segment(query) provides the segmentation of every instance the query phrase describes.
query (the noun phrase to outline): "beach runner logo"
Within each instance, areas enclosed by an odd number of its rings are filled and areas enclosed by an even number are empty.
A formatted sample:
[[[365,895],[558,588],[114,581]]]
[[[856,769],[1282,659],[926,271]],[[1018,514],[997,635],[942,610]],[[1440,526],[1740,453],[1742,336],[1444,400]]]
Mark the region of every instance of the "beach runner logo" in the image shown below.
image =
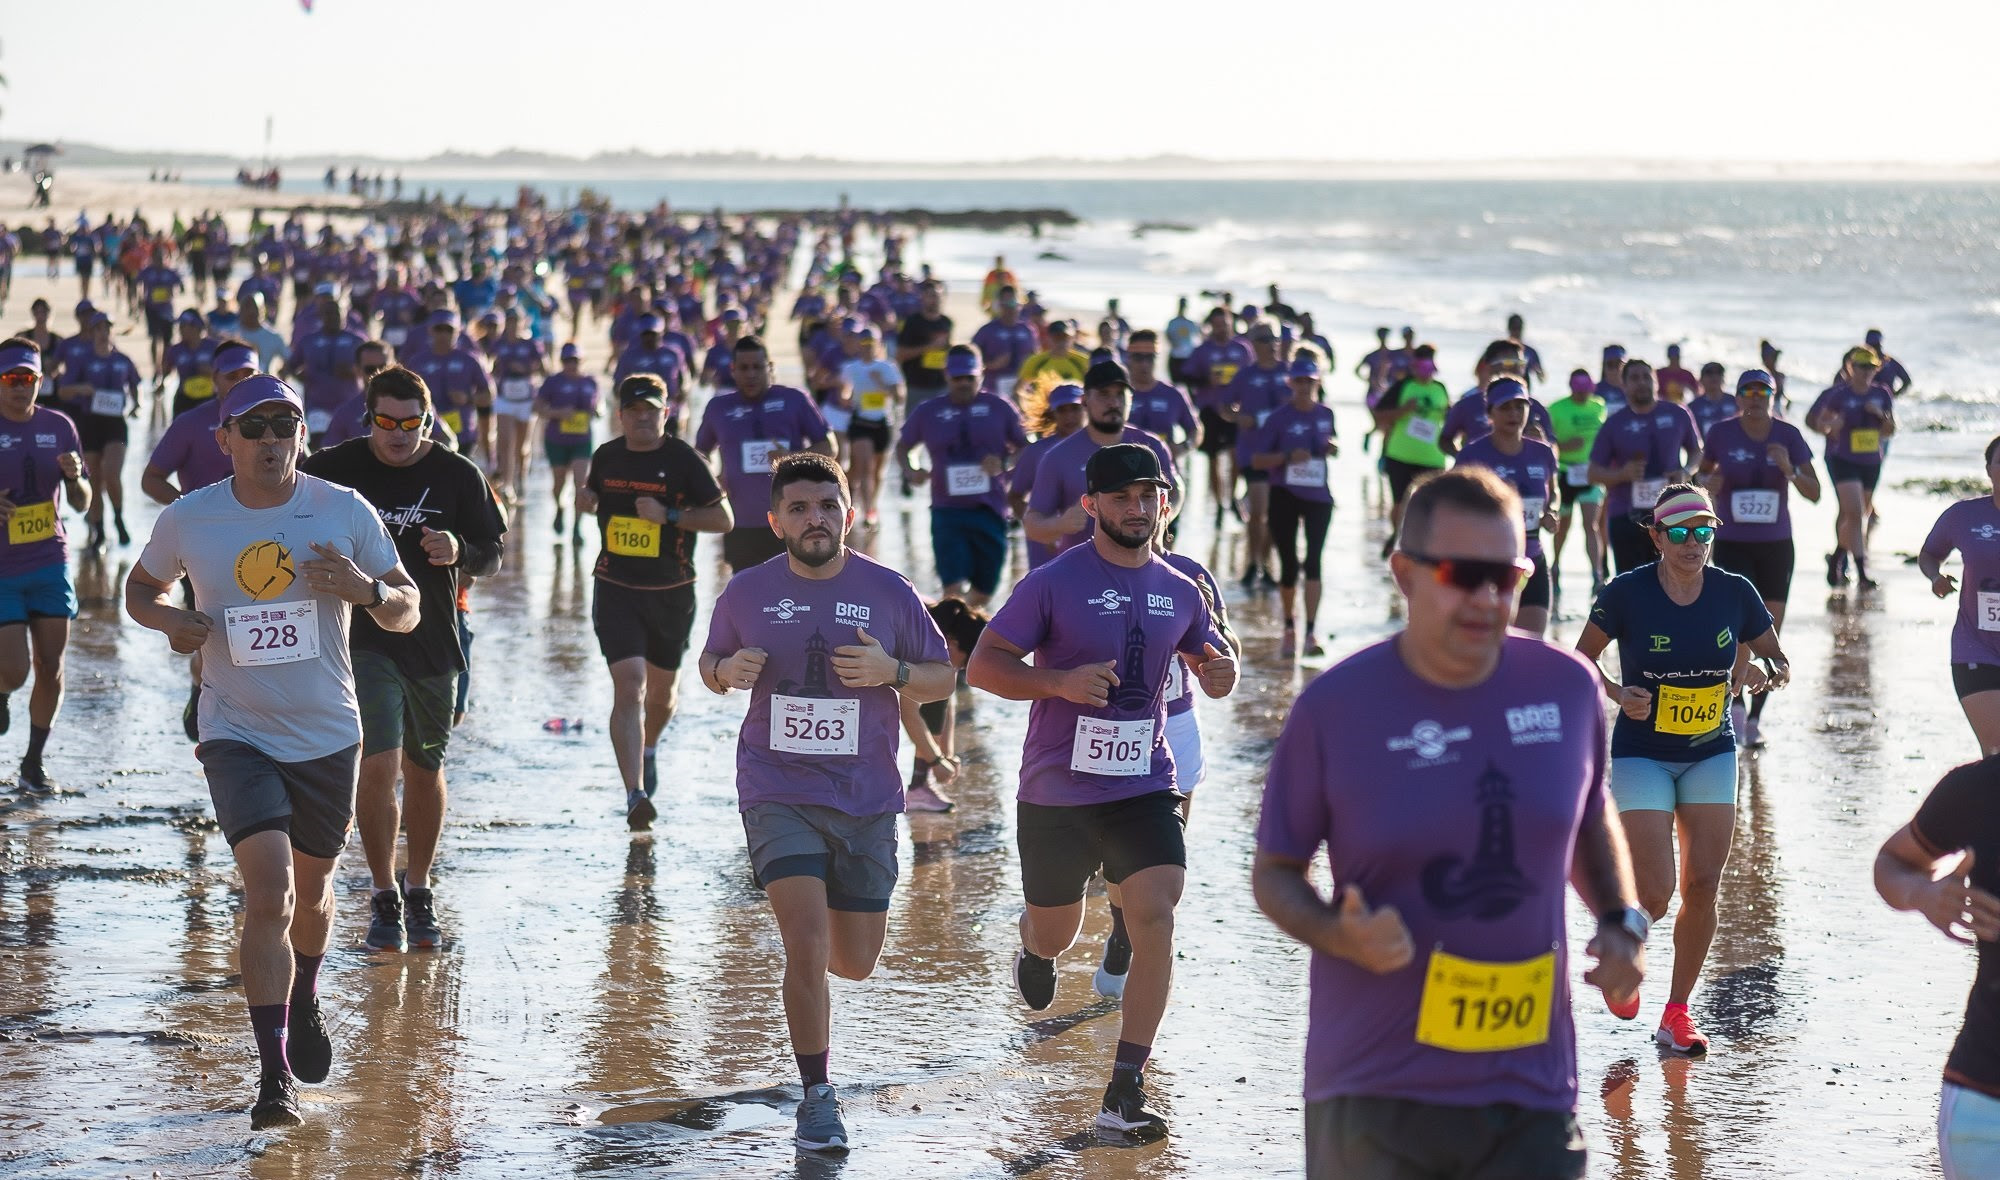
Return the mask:
[[[792,620],[795,614],[809,612],[811,608],[807,605],[798,603],[788,597],[771,606],[763,607],[763,613],[776,615],[779,621],[788,622]]]
[[[1535,888],[1516,864],[1511,808],[1513,798],[1510,778],[1490,763],[1476,782],[1476,800],[1480,813],[1478,842],[1470,862],[1450,852],[1428,861],[1421,874],[1424,899],[1443,917],[1495,921],[1510,915]]]
[[[297,576],[292,553],[279,539],[254,542],[240,551],[234,565],[234,574],[239,588],[254,601],[267,601],[277,599],[291,587]]]
[[[1412,768],[1448,761],[1456,761],[1456,755],[1450,755],[1450,747],[1456,743],[1469,740],[1471,736],[1471,727],[1463,726],[1448,729],[1434,720],[1425,719],[1416,723],[1407,736],[1390,737],[1387,741],[1387,749],[1398,752],[1413,751],[1419,759],[1411,764]]]
[[[1983,523],[1969,530],[1971,533],[1987,541],[1993,540],[1996,535],[2000,535],[2000,528],[1990,523]]]
[[[1124,604],[1131,602],[1131,597],[1120,593],[1114,588],[1107,588],[1097,596],[1086,600],[1086,604],[1100,607],[1100,613],[1122,613]]]

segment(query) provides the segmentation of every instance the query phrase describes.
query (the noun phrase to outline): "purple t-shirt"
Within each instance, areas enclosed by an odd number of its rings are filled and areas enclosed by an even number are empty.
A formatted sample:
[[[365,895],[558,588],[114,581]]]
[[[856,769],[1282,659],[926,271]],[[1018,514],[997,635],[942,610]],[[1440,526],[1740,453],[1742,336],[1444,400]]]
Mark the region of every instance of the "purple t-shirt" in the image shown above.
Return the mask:
[[[1066,436],[1047,435],[1030,443],[1019,452],[1009,474],[1011,489],[1026,498],[1033,489],[1042,458]],[[1055,555],[1056,549],[1037,541],[1025,538],[1027,568],[1031,570],[1045,563]]]
[[[300,375],[302,382],[301,395],[308,411],[330,412],[363,389],[358,373],[342,377],[335,372],[335,365],[353,365],[356,350],[364,341],[360,335],[350,331],[327,332],[315,331],[301,337],[287,363],[289,372]],[[421,370],[435,397],[439,399],[440,389],[429,373]],[[422,358],[414,357],[404,362],[414,369]]]
[[[1165,562],[1194,581],[1203,593],[1217,631],[1222,632],[1227,626],[1226,605],[1219,588],[1209,570],[1193,558],[1171,550],[1156,554]],[[1193,684],[1192,675],[1185,662],[1177,658],[1170,664],[1168,685],[1165,691],[1168,717],[1190,712],[1194,707],[1194,693],[1199,689]],[[1219,650],[1228,651],[1226,647],[1218,645]]]
[[[1441,441],[1463,448],[1469,442],[1489,435],[1493,430],[1483,391],[1475,389],[1463,395],[1448,409],[1440,434]],[[1530,397],[1528,430],[1539,430],[1545,439],[1554,439],[1553,423],[1548,411],[1539,401]]]
[[[1940,561],[1956,548],[1962,559],[1958,610],[1952,633],[1950,655],[1951,663],[2000,666],[2000,510],[1989,495],[1955,502],[1940,515],[1920,551]]]
[[[1720,423],[1736,416],[1739,412],[1734,395],[1726,394],[1712,401],[1706,395],[1693,397],[1686,405],[1695,419],[1704,439]]]
[[[0,577],[11,577],[67,562],[66,534],[61,501],[63,483],[57,457],[64,452],[81,452],[79,434],[72,419],[61,411],[36,405],[26,423],[0,417],[0,492],[17,506],[17,511],[38,504],[54,503],[52,532],[41,538],[14,543],[9,530],[0,528]]]
[[[1249,472],[1253,446],[1270,414],[1290,400],[1291,396],[1286,370],[1282,364],[1260,369],[1253,364],[1241,369],[1227,387],[1220,391],[1217,401],[1224,406],[1235,406],[1247,420],[1239,420],[1236,447],[1236,456],[1239,470]]]
[[[1086,489],[1085,471],[1090,458],[1099,447],[1088,428],[1077,431],[1040,455],[1032,473],[1028,504],[1031,511],[1051,516],[1060,515],[1079,502]],[[1130,425],[1124,427],[1121,442],[1146,444],[1158,456],[1162,470],[1172,485],[1179,487],[1180,480],[1169,449],[1158,437]],[[1095,521],[1087,518],[1082,529],[1058,541],[1052,548],[1059,553],[1088,541],[1094,531]]]
[[[1177,387],[1164,382],[1158,382],[1143,392],[1134,389],[1131,394],[1131,410],[1127,422],[1171,442],[1174,437],[1174,431],[1177,426],[1182,430],[1184,438],[1191,439],[1198,425],[1197,413],[1188,395]]]
[[[1493,471],[1514,488],[1523,500],[1526,556],[1532,559],[1542,553],[1541,524],[1542,510],[1549,505],[1549,482],[1561,469],[1555,449],[1540,440],[1523,437],[1521,451],[1513,456],[1501,452],[1490,433],[1467,444],[1456,456],[1454,466],[1472,465],[1481,466]]]
[[[1164,734],[1169,667],[1180,652],[1202,657],[1205,643],[1228,651],[1199,587],[1190,578],[1156,557],[1137,569],[1114,564],[1086,545],[1067,550],[1023,578],[989,624],[996,635],[1031,655],[1037,668],[1068,669],[1115,659],[1119,680],[1104,708],[1087,708],[1056,696],[1032,703],[1021,763],[1019,800],[1043,806],[1083,806],[1176,789],[1175,766]],[[1125,757],[1136,773],[1110,773],[1075,768],[1090,762],[1092,740],[1103,743],[1096,752],[1099,759]],[[1079,719],[1114,723],[1092,733]]]
[[[1840,415],[1838,427],[1826,437],[1824,453],[1829,460],[1837,458],[1856,464],[1879,466],[1883,458],[1883,421],[1867,410],[1871,407],[1887,412],[1893,408],[1893,397],[1882,386],[1871,386],[1866,393],[1856,394],[1844,383],[1824,390],[1812,405],[1806,419],[1811,424],[1825,411],[1832,410]]]
[[[1706,458],[1716,461],[1724,485],[1715,503],[1722,526],[1720,538],[1731,541],[1758,542],[1790,539],[1792,535],[1789,513],[1789,483],[1767,451],[1771,444],[1783,445],[1796,471],[1811,469],[1812,453],[1799,428],[1781,419],[1772,419],[1768,437],[1760,442],[1750,438],[1739,417],[1722,420],[1709,428],[1704,445]]]
[[[1263,427],[1255,432],[1250,449],[1252,454],[1289,453],[1304,449],[1312,457],[1307,463],[1294,466],[1287,458],[1287,465],[1268,472],[1272,488],[1281,488],[1298,499],[1318,503],[1331,503],[1333,498],[1327,483],[1329,453],[1336,434],[1332,408],[1317,403],[1302,411],[1289,400],[1269,414]]]
[[[947,661],[947,643],[909,581],[898,572],[850,550],[839,573],[826,581],[804,578],[792,571],[787,554],[734,574],[715,602],[705,651],[725,658],[746,647],[760,648],[769,657],[751,693],[737,747],[737,787],[741,811],[760,803],[827,806],[858,817],[903,811],[903,790],[896,764],[900,726],[899,694],[891,687],[845,688],[831,665],[833,649],[859,644],[858,629],[863,629],[891,655],[914,664]],[[827,701],[858,701],[858,711],[823,705]]]
[[[682,394],[684,369],[686,362],[679,350],[663,343],[656,349],[648,350],[639,342],[635,342],[619,355],[614,371],[613,380],[614,387],[627,377],[639,373],[651,373],[661,378],[670,394],[678,397]]]
[[[1417,951],[1409,965],[1384,975],[1315,950],[1312,957],[1304,1094],[1307,1102],[1357,1094],[1463,1107],[1507,1103],[1540,1110],[1573,1110],[1577,1083],[1566,943],[1565,896],[1578,829],[1606,809],[1604,714],[1596,672],[1572,651],[1518,633],[1507,638],[1495,674],[1468,690],[1437,687],[1409,672],[1393,637],[1359,651],[1316,679],[1297,697],[1269,764],[1258,834],[1259,849],[1304,862],[1326,844],[1335,884],[1359,886],[1370,907],[1397,906]],[[1433,951],[1486,963],[1520,963],[1554,951],[1546,1041],[1528,1048],[1466,1053],[1417,1041],[1418,1014]]]
[[[124,354],[116,350],[101,356],[91,349],[68,359],[60,380],[62,385],[86,384],[94,391],[117,391],[123,394],[135,388],[140,383],[140,373],[132,361]],[[85,394],[73,399],[65,399],[65,404],[76,415],[92,413],[92,394]]]
[[[1589,462],[1600,467],[1620,467],[1636,456],[1647,456],[1642,482],[1662,481],[1668,472],[1682,468],[1684,448],[1699,449],[1699,429],[1686,407],[1656,399],[1648,413],[1639,413],[1625,406],[1610,413],[1593,441]],[[1615,515],[1629,514],[1634,508],[1635,482],[1623,482],[1610,485],[1605,510]],[[1640,509],[1650,513],[1654,502],[1649,498]]]
[[[544,435],[546,444],[588,444],[592,438],[592,427],[598,414],[599,390],[597,379],[592,375],[580,373],[573,377],[559,372],[544,379],[538,394],[539,403],[553,412],[547,420]],[[571,432],[564,421],[579,412],[587,413],[592,421],[580,432]]]
[[[1006,476],[987,476],[979,467],[987,456],[1005,457],[1028,445],[1017,411],[1010,402],[991,393],[978,393],[968,405],[961,407],[948,396],[928,399],[911,409],[901,428],[899,443],[903,446],[923,445],[930,456],[932,507],[985,507],[1003,519],[1008,516]],[[961,494],[952,494],[953,487],[961,488]]]
[[[1017,320],[1012,326],[995,319],[983,325],[972,335],[971,344],[980,351],[986,381],[989,385],[995,378],[1016,376],[1023,361],[1040,350],[1033,327],[1024,320]]]
[[[771,482],[769,457],[761,443],[778,442],[787,451],[803,450],[827,437],[828,426],[811,397],[791,387],[773,386],[755,403],[738,391],[716,393],[707,403],[693,445],[706,456],[720,449],[724,484],[738,528],[762,528],[769,511]],[[746,471],[746,459],[753,467]]]
[[[1253,358],[1248,346],[1234,339],[1220,343],[1204,338],[1193,350],[1184,363],[1183,371],[1196,390],[1195,401],[1199,410],[1216,408],[1222,388],[1232,381],[1239,370],[1251,366]]]
[[[233,474],[232,461],[214,439],[220,423],[220,400],[211,398],[206,403],[197,405],[175,418],[161,436],[148,460],[148,466],[171,476],[184,494],[221,481]]]
[[[473,425],[473,408],[480,393],[491,394],[492,386],[482,359],[475,350],[459,347],[442,354],[430,351],[409,358],[403,363],[425,379],[438,413],[456,433],[465,433]]]

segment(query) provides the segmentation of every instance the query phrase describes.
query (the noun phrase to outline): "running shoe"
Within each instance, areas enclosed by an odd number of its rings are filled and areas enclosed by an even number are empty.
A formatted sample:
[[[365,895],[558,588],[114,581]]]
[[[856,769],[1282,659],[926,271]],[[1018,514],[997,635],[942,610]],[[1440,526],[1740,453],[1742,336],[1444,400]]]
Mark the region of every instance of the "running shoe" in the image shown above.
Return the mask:
[[[316,1084],[324,1081],[329,1073],[332,1054],[332,1048],[324,1023],[319,997],[315,992],[303,1002],[293,1004],[286,1036],[286,1058],[297,1080]]]
[[[841,1107],[834,1087],[829,1083],[822,1082],[809,1086],[797,1110],[795,1139],[800,1146],[812,1151],[845,1152],[849,1149],[848,1133],[841,1116]]]
[[[409,948],[437,948],[443,939],[435,917],[433,892],[429,887],[403,890],[403,897],[407,914],[405,923]]]
[[[1143,1073],[1131,1070],[1117,1070],[1105,1092],[1102,1107],[1095,1120],[1095,1127],[1100,1130],[1143,1139],[1157,1139],[1167,1135],[1168,1127],[1165,1117],[1149,1108],[1143,1088]]]
[[[646,797],[650,799],[656,794],[659,784],[656,755],[652,753],[645,753],[642,759],[642,788]]]
[[[1636,1018],[1640,1010],[1641,1004],[1640,993],[1636,988],[1629,1002],[1623,1006],[1613,1003],[1607,994],[1605,998],[1607,1010],[1621,1020],[1631,1020]]]
[[[89,526],[88,539],[85,547],[92,551],[101,551],[105,544],[105,534],[101,523],[94,523]]]
[[[1014,969],[1014,979],[1018,994],[1030,1009],[1037,1011],[1047,1010],[1053,1002],[1056,989],[1055,959],[1038,957],[1020,947],[1017,951]]]
[[[46,774],[39,759],[24,758],[20,763],[17,775],[17,782],[23,789],[32,794],[46,797],[58,793],[59,785]]]
[[[114,525],[120,546],[128,546],[131,542],[131,537],[126,525],[121,516],[114,517]]]
[[[564,509],[559,506],[554,510],[553,527],[553,532],[560,540],[565,528],[565,516]]]
[[[1761,735],[1759,720],[1753,716],[1746,719],[1744,733],[1744,746],[1753,749],[1760,749],[1764,747],[1765,743]]]
[[[1663,1014],[1660,1026],[1656,1029],[1655,1039],[1662,1046],[1677,1052],[1693,1056],[1705,1054],[1709,1041],[1697,1028],[1686,1006],[1670,1006]]]
[[[1241,579],[1240,584],[1245,590],[1251,590],[1255,588],[1257,581],[1258,570],[1255,565],[1251,565]]]
[[[1296,630],[1292,627],[1288,626],[1283,629],[1280,653],[1282,659],[1291,660],[1297,655],[1297,641]]]
[[[192,688],[183,712],[184,733],[191,742],[199,742],[198,719],[198,708],[201,690],[198,682]],[[0,734],[5,732],[5,725],[0,723]]]
[[[369,949],[402,951],[406,949],[405,931],[402,902],[397,889],[376,890],[371,901],[372,916],[364,943]]]
[[[1121,999],[1125,989],[1130,963],[1131,949],[1129,942],[1113,937],[1107,937],[1104,946],[1102,960],[1094,976],[1093,989],[1101,996],[1113,999]]]
[[[297,1126],[304,1122],[298,1100],[296,1084],[292,1076],[282,1070],[265,1071],[260,1080],[257,1099],[250,1111],[252,1130],[259,1130]]]
[[[1259,576],[1263,587],[1270,589],[1278,588],[1278,582],[1269,569],[1260,566],[1258,570]]]
[[[913,785],[906,789],[906,810],[911,812],[944,813],[952,811],[956,802],[927,783]]]
[[[1309,658],[1320,658],[1326,656],[1326,650],[1316,636],[1309,635],[1304,648],[1304,654]]]
[[[633,831],[644,831],[649,829],[658,812],[643,790],[628,791],[627,802],[627,812],[628,828]]]

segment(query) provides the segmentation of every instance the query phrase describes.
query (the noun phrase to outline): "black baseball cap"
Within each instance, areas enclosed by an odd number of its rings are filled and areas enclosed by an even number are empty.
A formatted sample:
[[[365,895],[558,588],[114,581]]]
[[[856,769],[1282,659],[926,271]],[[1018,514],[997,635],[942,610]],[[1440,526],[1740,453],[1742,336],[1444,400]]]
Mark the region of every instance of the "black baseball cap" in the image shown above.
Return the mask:
[[[1087,371],[1084,383],[1085,389],[1093,389],[1116,385],[1130,386],[1130,377],[1125,367],[1114,360],[1102,360],[1091,364]]]
[[[620,410],[645,401],[663,407],[666,399],[665,385],[656,378],[648,380],[637,375],[626,378],[619,386],[617,391]]]
[[[1088,494],[1116,491],[1136,482],[1150,482],[1165,490],[1170,486],[1164,475],[1157,456],[1150,448],[1138,443],[1120,443],[1098,449],[1088,461],[1086,469],[1086,490]]]

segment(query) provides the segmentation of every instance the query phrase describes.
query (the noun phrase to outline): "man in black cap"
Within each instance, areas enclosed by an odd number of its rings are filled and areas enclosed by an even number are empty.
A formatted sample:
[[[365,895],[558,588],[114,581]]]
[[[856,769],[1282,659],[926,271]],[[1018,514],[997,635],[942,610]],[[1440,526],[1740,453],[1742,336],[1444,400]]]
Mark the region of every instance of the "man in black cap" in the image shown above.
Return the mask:
[[[1155,555],[1150,545],[1168,508],[1170,483],[1156,453],[1140,443],[1116,443],[1091,452],[1077,506],[1096,523],[1088,544],[1076,544],[1024,577],[986,629],[968,663],[968,683],[1004,698],[1033,701],[1021,763],[1017,825],[1025,902],[1014,982],[1025,1003],[1038,1012],[1053,1004],[1056,988],[1055,958],[1073,945],[1082,927],[1086,883],[1102,868],[1116,923],[1132,949],[1115,1064],[1095,1126],[1109,1133],[1150,1139],[1166,1134],[1166,1119],[1148,1107],[1141,1083],[1172,985],[1174,912],[1185,883],[1184,819],[1175,761],[1165,739],[1166,693],[1173,661],[1182,660],[1207,696],[1225,697],[1237,682],[1237,665],[1197,583]]]
[[[1082,508],[1080,498],[1086,491],[1086,466],[1100,449],[1123,443],[1138,444],[1154,453],[1169,490],[1169,516],[1178,511],[1182,492],[1170,450],[1163,440],[1127,423],[1131,403],[1130,378],[1124,367],[1113,360],[1092,365],[1085,377],[1086,427],[1046,451],[1037,467],[1022,527],[1028,538],[1062,551],[1088,540],[1095,519]]]

